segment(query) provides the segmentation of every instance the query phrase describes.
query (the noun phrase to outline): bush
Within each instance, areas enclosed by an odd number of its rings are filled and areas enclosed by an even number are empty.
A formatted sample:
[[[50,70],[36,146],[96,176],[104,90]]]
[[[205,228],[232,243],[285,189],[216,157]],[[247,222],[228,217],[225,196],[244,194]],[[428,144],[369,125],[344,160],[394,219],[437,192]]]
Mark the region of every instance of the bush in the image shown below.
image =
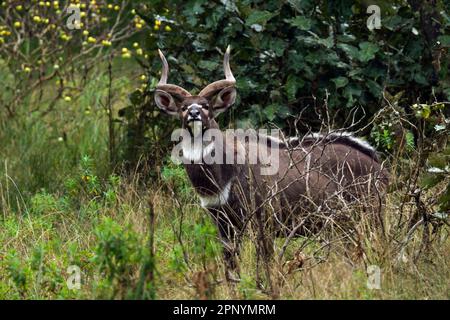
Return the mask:
[[[114,298],[119,297],[123,298],[132,296],[137,271],[140,265],[144,262],[145,246],[140,240],[139,236],[128,227],[123,227],[113,220],[109,218],[104,218],[96,229],[97,242],[96,251],[94,262],[98,267],[99,271],[106,281],[101,289],[106,290],[106,293],[102,291],[101,295],[107,294],[110,298]]]
[[[141,154],[153,150],[150,162],[160,164],[169,144],[169,133],[174,124],[165,120],[167,115],[160,115],[153,102],[153,91],[158,81],[161,65],[156,48],[161,48],[168,58],[171,68],[170,81],[196,93],[207,84],[224,76],[221,64],[223,51],[230,43],[232,47],[232,69],[237,78],[239,100],[236,107],[222,118],[223,124],[233,119],[239,127],[251,126],[277,125],[291,135],[318,129],[325,124],[340,128],[350,125],[352,132],[362,128],[361,135],[368,135],[372,127],[367,125],[382,107],[389,105],[389,96],[402,92],[397,105],[412,124],[418,123],[410,107],[419,100],[422,104],[450,99],[450,87],[448,50],[450,38],[446,35],[450,29],[449,2],[439,0],[436,7],[425,2],[410,1],[378,2],[382,15],[382,28],[371,31],[366,26],[368,15],[364,4],[351,1],[260,1],[216,2],[192,0],[181,3],[149,0],[137,8],[137,12],[148,25],[154,25],[155,29],[146,45],[148,59],[138,59],[146,70],[148,82],[146,89],[133,92],[130,106],[121,112],[127,124],[126,146],[134,145],[128,158],[137,162]],[[371,137],[385,150],[391,149],[393,132],[389,128],[377,127]],[[413,136],[417,135],[413,125],[408,128]],[[163,32],[165,26],[169,26],[174,32]],[[301,114],[301,121],[293,121]]]

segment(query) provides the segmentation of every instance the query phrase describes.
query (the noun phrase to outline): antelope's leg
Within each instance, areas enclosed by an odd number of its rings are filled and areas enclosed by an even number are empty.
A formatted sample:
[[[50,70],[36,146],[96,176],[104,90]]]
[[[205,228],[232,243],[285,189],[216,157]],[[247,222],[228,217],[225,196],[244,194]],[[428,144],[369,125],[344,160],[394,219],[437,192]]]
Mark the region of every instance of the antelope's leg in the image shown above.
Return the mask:
[[[230,219],[230,215],[226,214],[224,210],[218,209],[209,209],[210,212],[218,228],[220,239],[222,243],[223,249],[223,255],[225,264],[226,274],[227,280],[232,281],[238,281],[240,277],[240,272],[238,264],[237,259],[239,255],[239,246],[240,244],[237,238],[237,235],[239,231],[237,224],[234,219]],[[237,275],[233,277],[233,273]]]

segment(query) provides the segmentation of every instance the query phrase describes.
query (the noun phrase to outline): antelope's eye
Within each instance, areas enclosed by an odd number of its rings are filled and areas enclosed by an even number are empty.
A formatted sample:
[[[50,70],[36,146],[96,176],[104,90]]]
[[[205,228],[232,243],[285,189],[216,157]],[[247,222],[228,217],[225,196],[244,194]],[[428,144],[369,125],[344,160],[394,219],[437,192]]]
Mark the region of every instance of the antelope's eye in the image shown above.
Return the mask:
[[[187,110],[187,106],[183,106],[182,109],[183,112]]]
[[[204,109],[208,110],[209,109],[209,105],[207,104],[206,104],[202,106]]]

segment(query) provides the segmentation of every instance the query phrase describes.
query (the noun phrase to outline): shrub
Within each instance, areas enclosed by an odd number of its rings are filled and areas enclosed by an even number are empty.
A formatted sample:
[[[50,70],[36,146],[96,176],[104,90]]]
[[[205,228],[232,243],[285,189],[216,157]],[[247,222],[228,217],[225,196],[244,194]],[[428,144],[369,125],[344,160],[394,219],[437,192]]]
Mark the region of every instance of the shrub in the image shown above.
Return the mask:
[[[147,73],[147,88],[131,93],[131,105],[122,111],[126,127],[125,145],[128,151],[126,158],[136,163],[141,155],[151,151],[150,163],[160,165],[170,143],[169,134],[174,125],[158,111],[153,102],[153,91],[158,81],[161,65],[156,48],[164,50],[171,67],[170,82],[183,86],[194,93],[209,83],[223,77],[221,62],[223,51],[230,43],[232,47],[232,68],[236,76],[239,95],[237,106],[220,120],[225,123],[233,119],[239,127],[252,126],[277,125],[290,134],[319,129],[322,125],[341,128],[350,125],[352,131],[362,130],[361,135],[368,135],[372,127],[367,125],[382,107],[389,106],[389,96],[402,92],[397,105],[410,123],[417,124],[417,119],[409,108],[420,100],[420,104],[450,99],[450,87],[447,49],[450,45],[448,34],[450,26],[448,1],[438,1],[436,6],[424,2],[412,1],[378,2],[382,15],[382,28],[371,31],[366,26],[368,16],[365,4],[346,1],[337,3],[328,1],[259,1],[217,2],[191,0],[180,3],[160,1],[149,1],[137,7],[137,13],[149,26],[154,25],[154,30],[145,46],[149,59],[137,58]],[[379,126],[371,136],[384,150],[392,149],[393,139],[391,130]],[[414,126],[410,126],[411,135],[418,136]],[[163,32],[165,26],[170,26],[173,32]],[[300,115],[300,121],[293,121]]]

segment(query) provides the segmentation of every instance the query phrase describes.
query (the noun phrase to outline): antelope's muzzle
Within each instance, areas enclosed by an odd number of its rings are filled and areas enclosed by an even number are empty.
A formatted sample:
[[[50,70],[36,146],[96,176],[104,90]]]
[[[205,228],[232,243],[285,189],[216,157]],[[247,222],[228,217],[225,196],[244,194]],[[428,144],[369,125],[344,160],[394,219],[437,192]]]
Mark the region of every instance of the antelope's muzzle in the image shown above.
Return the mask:
[[[195,121],[201,121],[201,115],[200,110],[196,107],[194,106],[190,108],[188,112],[188,116],[187,119],[188,123]]]

